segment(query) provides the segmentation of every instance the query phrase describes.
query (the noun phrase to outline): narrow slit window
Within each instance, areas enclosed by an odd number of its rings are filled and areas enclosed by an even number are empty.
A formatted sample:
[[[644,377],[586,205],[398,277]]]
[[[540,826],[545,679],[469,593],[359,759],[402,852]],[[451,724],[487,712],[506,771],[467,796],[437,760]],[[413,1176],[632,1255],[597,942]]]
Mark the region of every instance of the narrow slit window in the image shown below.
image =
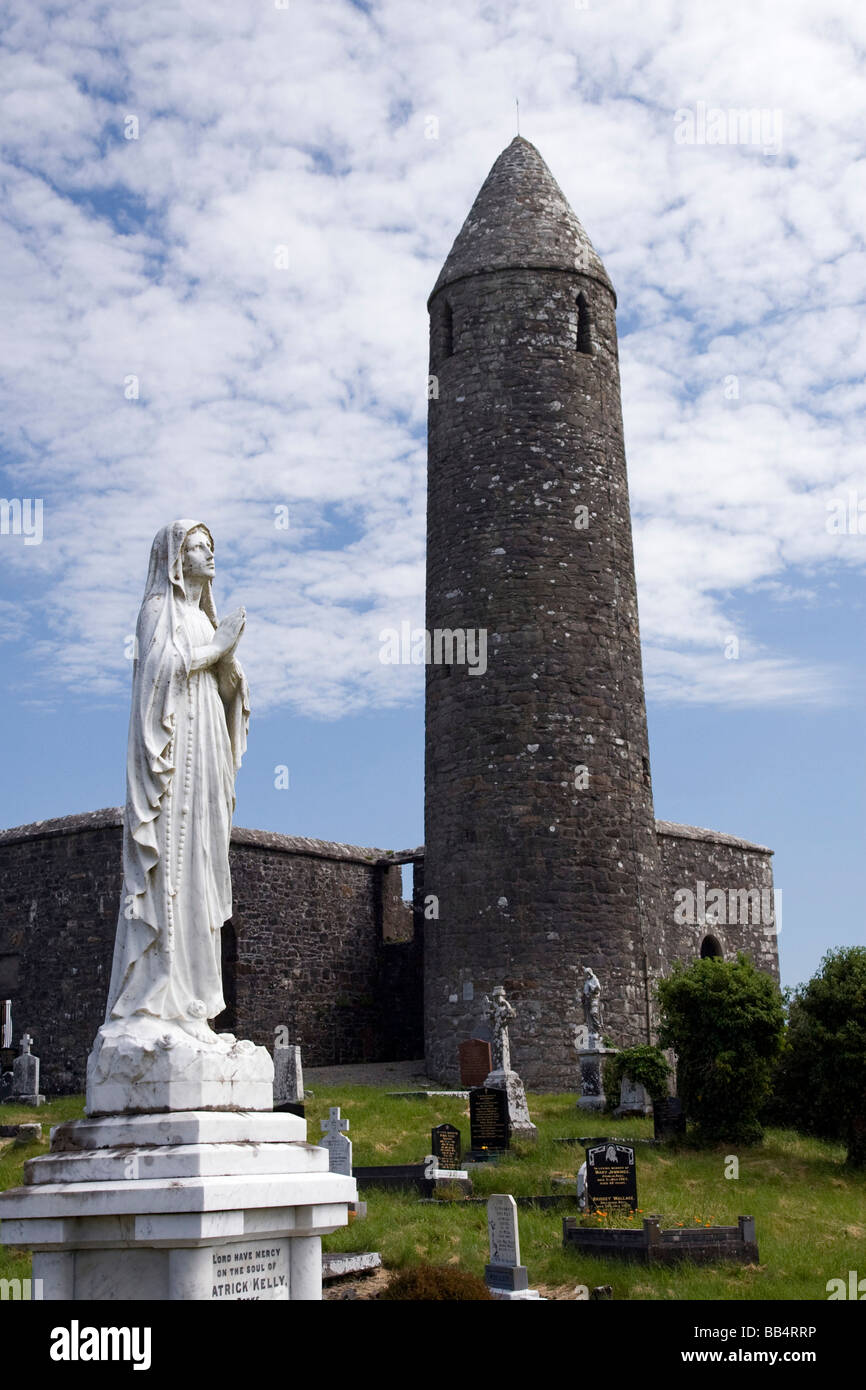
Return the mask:
[[[591,319],[588,302],[585,295],[582,291],[577,295],[576,304],[577,310],[576,349],[580,353],[591,355],[594,351]]]

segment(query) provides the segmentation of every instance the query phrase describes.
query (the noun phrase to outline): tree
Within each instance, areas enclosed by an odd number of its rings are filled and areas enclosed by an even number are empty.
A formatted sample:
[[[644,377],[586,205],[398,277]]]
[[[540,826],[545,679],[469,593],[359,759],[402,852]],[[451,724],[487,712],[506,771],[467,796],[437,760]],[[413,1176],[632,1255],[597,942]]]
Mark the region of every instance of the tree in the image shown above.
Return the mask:
[[[854,946],[832,950],[823,957],[820,971],[791,995],[786,1043],[774,1077],[774,1115],[779,1118],[784,1114],[799,1130],[845,1139],[848,1162],[852,1167],[866,1168],[866,947]]]
[[[659,982],[658,993],[662,1014],[659,1045],[676,1051],[678,1092],[698,1142],[758,1143],[764,1135],[759,1115],[770,1090],[773,1064],[782,1047],[784,1032],[784,1006],[779,988],[770,976],[756,969],[747,956],[740,952],[734,962],[708,957],[686,965],[677,961],[670,976]]]

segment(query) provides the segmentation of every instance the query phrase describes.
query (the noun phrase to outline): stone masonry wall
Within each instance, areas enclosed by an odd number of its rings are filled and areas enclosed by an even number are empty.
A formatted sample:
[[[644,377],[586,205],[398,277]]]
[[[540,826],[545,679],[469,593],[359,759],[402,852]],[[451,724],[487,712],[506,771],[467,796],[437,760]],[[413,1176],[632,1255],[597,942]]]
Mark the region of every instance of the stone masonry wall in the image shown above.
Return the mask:
[[[713,938],[725,960],[732,960],[740,949],[750,956],[756,966],[779,980],[778,937],[773,912],[772,850],[730,835],[661,821],[657,822],[663,881],[662,900],[664,910],[660,924],[658,947],[663,971],[667,974],[676,958],[687,961],[700,957],[703,943],[711,950]],[[708,900],[713,889],[723,889],[724,903],[721,921],[706,920],[713,910]],[[676,921],[677,916],[691,915],[689,900],[680,892],[687,889],[695,898],[695,922]],[[702,899],[699,884],[705,888]]]
[[[300,1043],[307,1065],[419,1056],[422,1050],[422,935],[412,933],[412,909],[402,901],[400,867],[388,865],[381,851],[237,828],[232,833],[233,917],[224,935],[236,959],[225,982],[227,1002],[234,996],[235,1019],[219,1023],[272,1049],[276,1027],[286,1027],[289,1041]],[[119,810],[111,809],[0,832],[0,993],[12,999],[14,1040],[29,1030],[42,1066],[42,1087],[49,1095],[83,1090],[87,1055],[104,1016],[121,888],[121,826]]]

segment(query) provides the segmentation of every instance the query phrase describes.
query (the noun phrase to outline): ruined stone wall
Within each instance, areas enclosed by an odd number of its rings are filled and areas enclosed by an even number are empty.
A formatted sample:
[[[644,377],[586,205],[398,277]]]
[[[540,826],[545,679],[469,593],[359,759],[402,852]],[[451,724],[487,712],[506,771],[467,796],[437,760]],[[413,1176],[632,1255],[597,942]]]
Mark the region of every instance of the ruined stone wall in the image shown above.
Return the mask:
[[[217,1024],[272,1048],[275,1028],[286,1027],[289,1041],[301,1044],[307,1065],[419,1056],[422,1050],[422,933],[413,934],[412,909],[402,901],[400,867],[384,865],[382,851],[235,828],[231,845],[234,915],[224,932],[228,1012]],[[12,998],[14,1042],[29,1030],[42,1065],[42,1087],[49,1095],[83,1090],[87,1055],[104,1016],[121,888],[121,826],[119,810],[111,809],[0,832],[0,997]]]
[[[84,1090],[86,1061],[96,1030],[104,1020],[121,889],[121,832],[118,812],[110,809],[0,832],[0,996],[12,999],[13,1036],[16,1053],[22,1033],[29,1032],[34,1040],[32,1049],[40,1058],[40,1087],[48,1096]]]
[[[779,980],[778,936],[774,913],[772,851],[731,835],[659,821],[658,830],[663,886],[662,896],[663,910],[657,944],[662,970],[667,974],[676,958],[687,962],[706,954],[721,954],[724,959],[733,960],[740,949],[750,956],[756,966]],[[722,890],[723,900],[711,897],[714,889]],[[711,920],[718,909],[721,920]],[[693,911],[688,893],[694,897]]]

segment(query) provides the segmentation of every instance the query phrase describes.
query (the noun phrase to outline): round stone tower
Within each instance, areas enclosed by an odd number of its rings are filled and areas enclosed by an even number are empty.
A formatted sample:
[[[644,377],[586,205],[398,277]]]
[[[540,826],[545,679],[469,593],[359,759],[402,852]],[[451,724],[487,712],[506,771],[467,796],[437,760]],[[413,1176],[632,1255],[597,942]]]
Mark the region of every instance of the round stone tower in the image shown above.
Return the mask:
[[[592,966],[603,986],[604,1032],[619,1046],[648,1041],[659,884],[619,384],[614,291],[601,261],[534,145],[517,136],[494,164],[450,252],[430,298],[431,337],[428,506],[425,839],[425,1034],[428,1073],[446,1080],[456,1077],[458,1043],[480,1031],[483,996],[502,983],[518,1014],[511,1031],[513,1065],[528,1085],[546,1089],[578,1085],[571,1025],[582,1023],[583,967]]]

